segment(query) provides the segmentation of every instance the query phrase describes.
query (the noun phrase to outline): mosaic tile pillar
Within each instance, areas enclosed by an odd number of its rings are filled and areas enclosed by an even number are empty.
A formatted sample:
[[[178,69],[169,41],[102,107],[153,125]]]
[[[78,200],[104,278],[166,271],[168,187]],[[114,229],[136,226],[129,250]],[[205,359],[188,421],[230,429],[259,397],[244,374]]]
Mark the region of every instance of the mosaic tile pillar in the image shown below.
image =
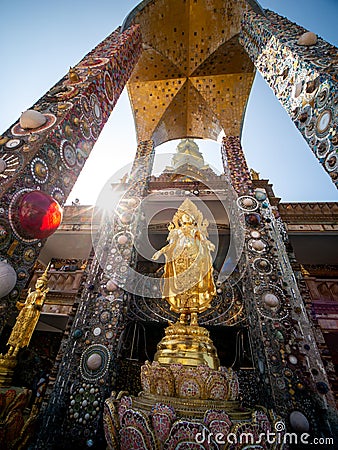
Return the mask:
[[[222,141],[221,152],[222,159],[225,172],[229,174],[233,188],[234,188],[238,195],[242,195],[250,192],[252,183],[249,171],[243,151],[241,145],[240,138],[237,136],[225,136]]]
[[[290,242],[286,235],[284,240],[291,267],[295,275],[299,291],[302,297],[313,332],[316,343],[322,359],[331,389],[337,379],[334,365],[324,338],[323,332],[319,325],[318,320],[314,316],[312,306],[312,300],[309,288],[307,284],[306,279],[303,275],[301,267],[298,261],[297,261]]]
[[[249,320],[255,319],[251,326],[261,333],[250,334],[253,338],[253,349],[258,348],[256,338],[260,339],[264,346],[264,355],[257,355],[257,368],[264,380],[270,387],[275,410],[292,424],[292,412],[299,411],[303,421],[309,421],[312,432],[330,432],[326,422],[336,420],[335,404],[323,363],[321,359],[308,315],[289,261],[284,242],[285,231],[276,207],[272,207],[264,189],[255,189],[253,205],[250,209],[245,205],[245,197],[240,197],[239,206],[246,212],[247,236],[245,251],[247,264],[247,289],[252,283],[253,291],[249,293],[251,306],[247,305],[248,315],[250,315],[250,308],[257,312]]]
[[[130,278],[130,272],[133,262],[133,235],[137,229],[139,217],[137,211],[138,204],[146,193],[154,158],[154,148],[152,140],[139,143],[133,166],[129,175],[129,182],[120,189],[122,193],[121,198],[113,213],[108,213],[103,220],[99,236],[94,245],[95,255],[71,331],[65,346],[64,353],[49,401],[41,414],[42,422],[36,448],[65,448],[68,441],[83,448],[93,446],[97,447],[104,446],[102,419],[103,402],[109,396],[119,374],[119,363],[117,359],[120,336],[125,326],[125,318],[128,307],[129,294],[123,289],[124,285]]]
[[[7,317],[13,311],[20,292],[28,280],[30,273],[44,242],[34,237],[28,238],[23,236],[14,217],[19,201],[23,194],[36,190],[48,194],[63,205],[71,190],[101,131],[116,103],[137,61],[141,51],[141,39],[138,27],[131,27],[121,34],[119,28],[83,58],[75,67],[72,75],[66,75],[39,100],[30,108],[42,114],[46,121],[44,125],[30,130],[22,128],[19,120],[0,136],[0,260],[4,259],[15,269],[17,276],[17,285],[7,297],[1,299],[1,308],[7,312],[0,320],[0,331]]]
[[[264,374],[259,371],[259,365],[266,364],[265,359],[266,359],[261,327],[256,326],[260,321],[259,315],[254,302],[253,297],[254,286],[247,260],[247,250],[245,246],[240,257],[238,265],[239,271],[243,274],[242,281],[243,298],[251,342],[253,343],[252,348],[252,354],[256,371],[257,393],[260,398],[260,403],[269,408],[274,408],[273,398],[270,385],[264,378]],[[222,141],[221,154],[224,168],[224,172],[228,175],[232,186],[238,195],[237,204],[243,211],[243,198],[250,202],[254,201],[251,196],[252,192],[252,182],[244,153],[238,136],[225,136]],[[248,230],[245,230],[245,243],[250,238]],[[231,230],[233,234],[237,230]]]
[[[317,433],[324,432],[330,435],[328,421],[334,423],[337,417],[333,395],[330,389],[327,377],[313,333],[312,328],[289,261],[284,242],[287,237],[284,227],[276,208],[270,204],[267,192],[263,189],[253,189],[251,180],[246,184],[249,175],[244,154],[237,139],[224,138],[222,156],[234,187],[239,194],[237,201],[238,206],[245,216],[245,244],[239,268],[243,275],[243,296],[249,329],[255,367],[257,375],[257,382],[260,388],[260,402],[275,411],[287,420],[288,425],[292,425],[293,418],[296,411],[303,423],[310,423],[311,431]]]
[[[338,142],[337,124],[338,120],[337,109],[338,82],[337,75],[337,48],[320,38],[316,37],[313,33],[304,35],[307,30],[271,11],[266,11],[266,17],[249,10],[244,16],[240,41],[250,57],[281,103],[317,158],[336,186],[338,186],[338,158],[337,154]]]

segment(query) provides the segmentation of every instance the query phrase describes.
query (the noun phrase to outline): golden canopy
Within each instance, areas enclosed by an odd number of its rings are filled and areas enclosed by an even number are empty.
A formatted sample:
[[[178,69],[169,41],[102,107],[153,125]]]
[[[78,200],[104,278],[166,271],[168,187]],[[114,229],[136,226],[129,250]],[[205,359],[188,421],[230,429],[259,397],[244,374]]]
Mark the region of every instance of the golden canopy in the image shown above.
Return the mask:
[[[156,145],[174,139],[190,137],[216,140],[222,128],[227,135],[240,135],[243,117],[254,76],[254,67],[238,39],[243,12],[252,7],[261,12],[259,5],[253,0],[147,0],[140,3],[126,18],[122,31],[132,24],[138,23],[141,29],[143,44],[143,51],[136,67],[127,85],[134,116],[138,141],[153,139]]]

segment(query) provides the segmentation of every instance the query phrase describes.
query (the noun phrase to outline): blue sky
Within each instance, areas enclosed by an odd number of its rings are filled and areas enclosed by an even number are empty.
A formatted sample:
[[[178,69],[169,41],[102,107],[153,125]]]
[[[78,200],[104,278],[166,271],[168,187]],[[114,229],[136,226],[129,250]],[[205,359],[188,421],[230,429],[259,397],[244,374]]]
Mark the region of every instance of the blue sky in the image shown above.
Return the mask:
[[[18,119],[22,111],[26,110],[51,87],[90,50],[121,24],[126,16],[139,2],[133,1],[98,0],[94,1],[80,0],[49,2],[38,0],[28,2],[24,0],[5,1],[0,8],[1,25],[0,38],[1,69],[0,74],[0,134]],[[262,78],[257,74],[248,105],[242,138],[242,142],[249,166],[260,172],[262,178],[268,178],[274,186],[275,193],[285,201],[337,201],[337,191],[295,127]],[[82,204],[94,203],[100,190],[100,185],[120,168],[132,160],[136,146],[136,140],[132,116],[127,96],[124,92],[110,118],[81,175],[75,188],[70,196],[70,200],[78,197]],[[338,36],[336,21],[338,14],[338,0],[261,0],[262,8],[269,8],[312,31],[337,46]],[[208,163],[219,167],[219,145],[207,141],[200,146]],[[171,142],[158,151],[174,151],[178,142]]]

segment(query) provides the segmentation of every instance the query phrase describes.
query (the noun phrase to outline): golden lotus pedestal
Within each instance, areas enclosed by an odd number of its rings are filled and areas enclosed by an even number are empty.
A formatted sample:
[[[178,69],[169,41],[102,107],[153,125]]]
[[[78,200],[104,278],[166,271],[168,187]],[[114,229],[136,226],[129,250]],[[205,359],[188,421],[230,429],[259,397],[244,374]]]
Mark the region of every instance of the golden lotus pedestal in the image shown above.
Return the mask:
[[[164,404],[170,404],[175,410],[178,417],[185,417],[198,420],[204,418],[206,411],[211,410],[219,410],[226,411],[227,414],[232,421],[236,421],[247,420],[251,418],[252,411],[241,407],[239,401],[211,400],[210,399],[206,400],[189,398],[183,398],[160,396],[141,392],[138,397],[133,398],[132,403],[134,408],[145,412],[150,415],[155,404],[159,403]]]
[[[275,415],[262,409],[252,410],[242,407],[239,401],[239,384],[237,374],[230,368],[220,366],[216,350],[206,329],[197,325],[188,325],[179,322],[167,327],[164,337],[158,345],[154,363],[146,362],[141,368],[141,380],[142,390],[137,397],[129,396],[125,391],[117,395],[114,391],[111,397],[106,400],[103,417],[108,450],[136,448],[156,448],[160,450],[181,448],[202,448],[198,444],[205,441],[203,448],[220,448],[214,439],[216,435],[223,439],[217,443],[226,444],[228,436],[233,436],[238,443],[243,432],[258,436],[267,429],[274,429],[273,424],[277,419]]]
[[[212,341],[209,336],[209,332],[204,328],[197,325],[187,325],[180,322],[170,325],[166,328],[164,337],[157,346],[157,351],[154,360],[162,365],[179,364],[196,367],[202,365],[206,365],[215,370],[218,370],[220,363],[217,355],[217,351]]]
[[[193,358],[189,346],[182,348],[182,339],[173,339],[174,335],[172,325],[159,345],[157,357],[158,361],[147,362],[141,367],[141,380],[142,390],[137,397],[130,396],[125,392],[117,394],[113,392],[111,397],[105,401],[105,406],[103,415],[105,434],[109,450],[120,448],[124,450],[131,448],[157,448],[158,450],[182,448],[197,448],[197,444],[206,440],[204,448],[219,448],[214,440],[214,436],[221,436],[224,444],[229,434],[238,440],[242,432],[252,433],[253,436],[259,435],[268,426],[273,429],[271,421],[265,411],[243,408],[238,400],[239,394],[238,377],[232,369],[220,366],[216,369],[207,366],[204,352],[200,350],[198,358]],[[206,354],[214,366],[219,363],[213,345]],[[182,364],[182,361],[193,361],[195,365]],[[171,363],[163,364],[159,362],[162,358],[168,362],[170,357]],[[174,352],[178,345],[178,356],[174,358]],[[209,342],[203,332],[203,342]],[[202,360],[203,364],[197,365],[196,361]]]

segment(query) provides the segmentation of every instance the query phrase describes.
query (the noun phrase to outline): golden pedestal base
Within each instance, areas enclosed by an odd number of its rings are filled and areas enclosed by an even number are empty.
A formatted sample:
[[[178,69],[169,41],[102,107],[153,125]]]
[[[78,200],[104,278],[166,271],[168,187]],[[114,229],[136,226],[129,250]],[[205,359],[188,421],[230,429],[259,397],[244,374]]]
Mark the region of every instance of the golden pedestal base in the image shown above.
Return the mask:
[[[7,387],[11,386],[14,370],[17,364],[17,360],[16,357],[6,356],[4,356],[0,355],[0,387]]]
[[[140,393],[138,397],[133,398],[133,409],[145,411],[150,414],[154,405],[158,403],[169,404],[173,407],[178,415],[183,417],[187,417],[195,419],[203,419],[204,416],[207,410],[219,410],[226,411],[230,418],[235,421],[244,420],[248,420],[251,416],[252,410],[241,407],[239,401],[206,400],[196,399],[185,399],[174,397],[161,396],[143,393]]]
[[[178,322],[178,323],[168,326],[165,331],[165,336],[157,346],[157,351],[154,360],[162,365],[177,364],[182,364],[185,366],[192,366],[207,365],[214,370],[218,370],[220,364],[217,353],[212,341],[209,336],[209,332],[204,328],[197,325],[186,325]]]

